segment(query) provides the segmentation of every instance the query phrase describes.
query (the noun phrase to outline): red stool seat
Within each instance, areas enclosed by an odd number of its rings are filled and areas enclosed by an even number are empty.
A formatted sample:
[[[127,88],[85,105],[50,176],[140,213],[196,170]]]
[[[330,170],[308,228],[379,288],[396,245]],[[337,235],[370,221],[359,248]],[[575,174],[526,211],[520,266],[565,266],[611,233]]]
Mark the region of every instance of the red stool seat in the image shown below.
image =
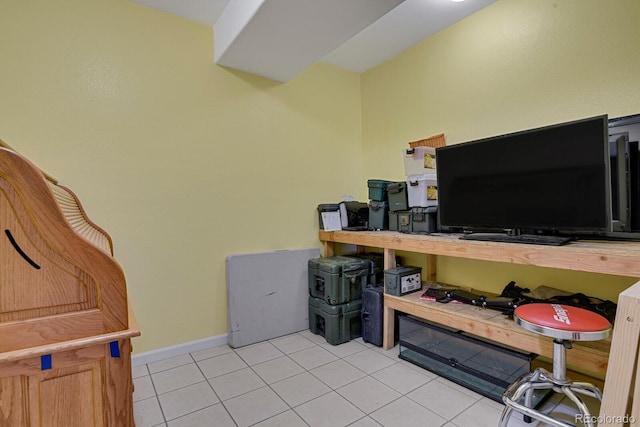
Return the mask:
[[[539,334],[562,340],[579,341],[594,341],[607,338],[611,331],[611,325],[606,318],[594,312],[581,308],[559,304],[532,303],[517,307],[514,312],[514,318],[519,325],[526,329]]]

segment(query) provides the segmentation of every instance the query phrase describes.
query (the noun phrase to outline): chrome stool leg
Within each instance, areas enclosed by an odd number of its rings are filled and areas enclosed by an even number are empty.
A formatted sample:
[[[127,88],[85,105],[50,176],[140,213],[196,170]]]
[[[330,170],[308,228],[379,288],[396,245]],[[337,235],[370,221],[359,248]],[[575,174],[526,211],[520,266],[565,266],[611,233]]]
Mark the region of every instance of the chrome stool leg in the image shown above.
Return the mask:
[[[505,427],[507,424],[512,412],[515,410],[526,417],[534,418],[552,425],[560,427],[573,427],[569,424],[555,420],[531,407],[531,400],[532,393],[536,390],[547,390],[552,389],[557,385],[547,379],[543,369],[536,369],[533,373],[527,374],[522,377],[511,385],[503,394],[503,400],[505,407],[499,421],[499,427]],[[524,404],[518,402],[524,397]]]
[[[577,393],[601,399],[601,394],[598,388],[589,383],[581,382],[572,382],[566,378],[559,381],[549,372],[543,368],[537,368],[533,372],[523,375],[510,386],[503,394],[503,400],[505,407],[499,421],[499,427],[506,427],[514,410],[526,417],[542,421],[555,426],[564,427],[573,425],[562,421],[554,419],[532,407],[532,398],[534,390],[550,390],[565,395],[575,404],[579,411],[585,426],[594,427],[591,414],[587,406]]]
[[[529,408],[510,399],[507,399],[505,409],[504,409],[499,422],[499,427],[506,427],[511,414],[514,410],[524,415],[546,423],[553,426],[562,427],[574,427],[573,425],[553,418],[535,409]]]
[[[589,410],[585,403],[572,391],[570,387],[563,387],[562,392],[577,406],[581,413],[583,418],[582,419],[583,424],[588,427],[595,427],[594,422],[593,424],[593,419]]]
[[[574,391],[588,396],[593,397],[601,401],[602,399],[602,394],[598,387],[590,383],[582,382],[572,382],[570,387]]]
[[[531,396],[535,390],[552,390],[560,394],[566,395],[577,407],[582,417],[583,424],[587,427],[595,427],[591,413],[587,406],[577,393],[593,397],[601,400],[602,396],[598,388],[591,383],[566,381],[557,382],[545,369],[539,368],[532,373],[523,376],[509,387],[503,395],[503,401],[505,405],[498,424],[501,427],[506,427],[514,410],[526,417],[533,418],[555,426],[564,427],[573,425],[553,418],[531,407]],[[519,403],[524,395],[524,403]]]
[[[506,427],[509,420],[514,409],[509,406],[505,406],[505,408],[502,413],[499,422],[498,426],[501,427]]]

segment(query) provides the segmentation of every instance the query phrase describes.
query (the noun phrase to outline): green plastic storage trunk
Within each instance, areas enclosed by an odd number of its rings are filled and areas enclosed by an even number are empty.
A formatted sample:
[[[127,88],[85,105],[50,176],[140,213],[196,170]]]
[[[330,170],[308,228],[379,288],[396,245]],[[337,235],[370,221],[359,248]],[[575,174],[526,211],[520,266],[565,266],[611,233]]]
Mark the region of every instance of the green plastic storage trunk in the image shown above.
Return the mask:
[[[361,310],[362,306],[361,299],[351,301],[347,303],[336,305],[330,305],[318,298],[309,296],[309,328],[312,333],[323,336],[331,345],[337,345],[349,341],[362,335],[362,331]]]
[[[412,224],[411,211],[396,211],[394,212],[389,212],[389,230],[394,231],[402,231],[409,232],[413,231]]]
[[[362,289],[367,285],[370,272],[370,266],[368,260],[361,259],[343,256],[335,256],[331,257],[322,257],[308,260],[308,282],[309,292],[311,296],[321,299],[331,305],[343,304],[352,300],[361,298]]]
[[[407,186],[406,182],[395,182],[388,185],[387,189],[389,205],[389,210],[393,212],[397,211],[401,211],[408,210],[408,205]]]
[[[437,232],[437,206],[431,206],[425,208],[421,207],[411,208],[412,232],[425,232],[432,233]]]
[[[388,201],[387,194],[387,187],[391,182],[391,181],[376,179],[371,179],[367,181],[368,185],[369,193],[369,199],[376,201]]]
[[[375,230],[389,230],[389,204],[385,201],[381,201],[371,200],[369,203],[369,228]]]
[[[366,253],[352,254],[347,256],[351,257],[366,260],[369,264],[369,276],[367,285],[383,284],[384,278],[384,255],[381,253],[377,253],[372,252]],[[367,286],[363,286],[363,290],[364,288]]]

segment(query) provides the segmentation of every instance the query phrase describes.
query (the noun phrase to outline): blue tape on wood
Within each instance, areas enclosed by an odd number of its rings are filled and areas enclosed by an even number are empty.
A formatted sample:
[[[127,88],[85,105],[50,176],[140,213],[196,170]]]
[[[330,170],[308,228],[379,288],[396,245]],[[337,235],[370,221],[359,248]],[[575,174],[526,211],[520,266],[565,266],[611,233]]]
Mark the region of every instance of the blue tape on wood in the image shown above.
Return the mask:
[[[41,370],[47,370],[52,369],[52,361],[51,354],[41,355]]]
[[[120,354],[119,345],[118,341],[113,341],[109,343],[110,345],[110,347],[111,357],[116,358],[120,358]]]

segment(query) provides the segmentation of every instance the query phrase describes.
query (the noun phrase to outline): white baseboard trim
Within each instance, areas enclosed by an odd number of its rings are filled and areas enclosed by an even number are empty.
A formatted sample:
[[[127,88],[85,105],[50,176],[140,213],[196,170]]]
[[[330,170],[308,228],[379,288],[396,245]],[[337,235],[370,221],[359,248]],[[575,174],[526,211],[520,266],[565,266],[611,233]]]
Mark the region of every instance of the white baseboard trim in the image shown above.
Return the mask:
[[[133,353],[131,360],[132,366],[134,367],[158,361],[209,348],[228,344],[228,334],[220,335],[189,342],[162,348],[138,354]]]

